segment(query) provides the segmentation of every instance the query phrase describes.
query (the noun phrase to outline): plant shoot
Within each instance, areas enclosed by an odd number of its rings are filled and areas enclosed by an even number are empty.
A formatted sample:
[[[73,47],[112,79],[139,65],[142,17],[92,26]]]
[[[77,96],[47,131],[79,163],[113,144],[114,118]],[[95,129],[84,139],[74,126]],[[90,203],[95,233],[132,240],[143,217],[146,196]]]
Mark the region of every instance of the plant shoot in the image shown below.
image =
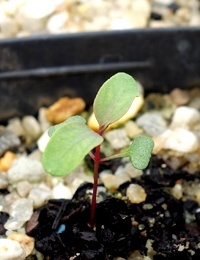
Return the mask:
[[[154,144],[151,138],[147,136],[139,136],[134,139],[130,146],[124,149],[117,154],[109,157],[101,158],[100,151],[100,147],[104,140],[103,135],[105,131],[110,125],[124,116],[130,107],[135,97],[139,96],[139,93],[137,85],[134,79],[126,73],[121,72],[116,74],[106,81],[99,90],[93,104],[94,113],[99,125],[99,130],[95,132],[87,126],[84,118],[80,116],[72,116],[62,123],[51,127],[48,132],[50,139],[44,152],[42,161],[44,167],[47,172],[55,176],[64,176],[72,172],[82,161],[87,154],[91,156],[94,162],[94,181],[91,208],[91,214],[89,222],[90,227],[94,227],[95,223],[96,198],[97,192],[99,168],[99,164],[104,161],[121,157],[129,157],[134,167],[141,170],[147,167],[150,159]],[[90,152],[94,149],[94,153]]]

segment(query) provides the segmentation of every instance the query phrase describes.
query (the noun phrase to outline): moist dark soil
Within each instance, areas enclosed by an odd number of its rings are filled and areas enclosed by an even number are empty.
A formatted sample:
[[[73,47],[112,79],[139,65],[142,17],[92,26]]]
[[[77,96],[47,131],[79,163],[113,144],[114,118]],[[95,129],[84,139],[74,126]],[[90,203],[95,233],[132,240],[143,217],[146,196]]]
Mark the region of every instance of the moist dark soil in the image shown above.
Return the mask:
[[[133,179],[131,183],[136,183],[142,186],[148,195],[145,202],[137,204],[133,204],[125,198],[126,190],[130,183],[123,183],[116,193],[121,195],[121,199],[117,198],[116,194],[112,194],[101,192],[99,195],[100,202],[97,204],[95,224],[95,228],[91,228],[88,224],[90,215],[90,203],[92,184],[85,183],[79,187],[71,200],[60,199],[58,200],[50,200],[46,205],[34,212],[26,227],[27,234],[35,238],[35,243],[36,249],[44,255],[44,259],[53,260],[75,259],[88,260],[106,260],[121,257],[127,259],[132,252],[137,250],[143,255],[148,255],[147,241],[151,241],[153,250],[153,259],[157,260],[164,259],[170,260],[179,258],[187,260],[193,259],[194,260],[200,259],[200,207],[194,200],[186,199],[184,201],[175,199],[170,193],[170,187],[173,187],[176,182],[181,180],[182,183],[199,182],[200,176],[199,172],[194,174],[190,174],[180,169],[175,171],[167,167],[161,168],[164,162],[154,155],[148,167],[143,173],[142,177],[137,179]]]

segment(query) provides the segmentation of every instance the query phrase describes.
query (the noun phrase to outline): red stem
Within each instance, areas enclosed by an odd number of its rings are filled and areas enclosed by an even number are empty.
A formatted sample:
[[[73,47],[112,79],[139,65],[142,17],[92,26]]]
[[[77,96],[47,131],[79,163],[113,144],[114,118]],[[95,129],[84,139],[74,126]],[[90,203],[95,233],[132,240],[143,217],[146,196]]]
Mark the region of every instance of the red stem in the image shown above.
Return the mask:
[[[96,203],[97,190],[98,184],[98,176],[99,170],[100,154],[100,145],[96,147],[94,157],[94,174],[93,179],[94,177],[93,192],[92,196],[91,211],[89,226],[93,228],[95,224],[95,219]]]
[[[93,190],[92,199],[91,208],[91,212],[89,224],[90,227],[93,228],[95,224],[95,220],[96,204],[96,200],[98,184],[99,166],[101,160],[100,151],[100,145],[98,145],[95,149],[94,158],[93,156],[94,162],[94,173],[93,177],[94,179]],[[102,129],[100,126],[98,133],[101,137],[105,129]]]

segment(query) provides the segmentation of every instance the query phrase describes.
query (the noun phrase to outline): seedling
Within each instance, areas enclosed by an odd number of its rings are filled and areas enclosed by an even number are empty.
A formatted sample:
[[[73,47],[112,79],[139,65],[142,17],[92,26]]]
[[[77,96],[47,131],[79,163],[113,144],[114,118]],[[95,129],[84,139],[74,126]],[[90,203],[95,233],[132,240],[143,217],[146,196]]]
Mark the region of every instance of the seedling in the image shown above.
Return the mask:
[[[103,135],[107,128],[113,123],[121,118],[129,109],[135,97],[139,96],[139,92],[135,80],[129,75],[125,73],[117,73],[105,82],[99,90],[94,101],[93,107],[95,116],[98,122],[99,126],[98,132],[95,132],[87,126],[84,118],[80,116],[72,116],[62,123],[51,127],[48,132],[50,138],[43,155],[43,166],[47,172],[55,176],[63,176],[72,172],[82,161],[88,153],[94,161],[94,181],[91,208],[91,214],[89,224],[92,228],[95,224],[95,220],[96,198],[98,182],[99,166],[100,163],[111,159],[123,157],[130,157],[132,163],[135,168],[140,169],[146,168],[149,162],[153,147],[153,140],[147,136],[137,136],[129,146],[118,153],[101,159],[100,150],[101,145],[104,140]],[[90,152],[94,149],[94,153]]]

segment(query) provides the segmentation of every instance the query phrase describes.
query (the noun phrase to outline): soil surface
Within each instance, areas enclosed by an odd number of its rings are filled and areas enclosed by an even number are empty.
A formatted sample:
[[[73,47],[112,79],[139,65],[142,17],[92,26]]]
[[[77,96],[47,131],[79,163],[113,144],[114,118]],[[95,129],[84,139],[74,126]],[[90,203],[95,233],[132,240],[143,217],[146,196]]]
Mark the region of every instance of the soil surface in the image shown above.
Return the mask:
[[[96,216],[96,225],[93,229],[88,226],[90,211],[90,203],[92,184],[86,183],[80,186],[71,200],[59,199],[61,200],[51,200],[44,206],[35,212],[27,224],[26,229],[27,234],[35,238],[36,242],[35,245],[37,250],[43,254],[45,259],[53,260],[76,259],[86,260],[97,259],[95,260],[112,259],[119,257],[128,258],[133,251],[138,250],[141,255],[148,256],[152,259],[191,259],[195,260],[200,259],[200,208],[196,202],[190,199],[182,200],[177,200],[171,195],[170,190],[178,181],[189,184],[195,182],[199,182],[199,173],[189,174],[181,169],[174,171],[167,166],[163,167],[164,162],[156,156],[153,156],[149,165],[140,178],[133,179],[131,183],[137,183],[143,187],[147,193],[147,197],[145,202],[137,204],[132,204],[125,198],[126,190],[130,183],[125,183],[118,189],[117,194],[121,193],[121,200],[114,194],[99,192],[100,201],[97,205]],[[118,164],[119,160],[114,162]],[[147,245],[151,242],[151,246]]]

